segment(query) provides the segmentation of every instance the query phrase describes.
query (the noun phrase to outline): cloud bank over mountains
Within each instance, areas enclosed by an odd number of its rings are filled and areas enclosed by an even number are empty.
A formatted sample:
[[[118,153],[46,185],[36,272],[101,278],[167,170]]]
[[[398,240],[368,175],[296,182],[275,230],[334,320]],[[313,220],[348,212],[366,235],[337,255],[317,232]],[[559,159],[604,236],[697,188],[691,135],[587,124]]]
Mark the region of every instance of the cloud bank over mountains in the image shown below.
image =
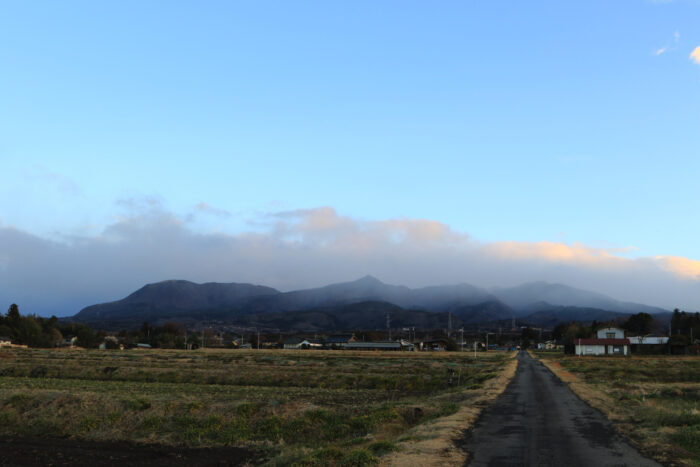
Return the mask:
[[[132,206],[130,213],[104,228],[99,235],[75,237],[60,241],[40,237],[18,229],[0,225],[0,298],[6,306],[16,301],[23,313],[70,315],[87,305],[119,299],[147,283],[168,279],[185,279],[197,282],[244,282],[266,285],[284,290],[312,287],[348,280],[371,274],[385,282],[413,287],[464,282],[480,286],[507,286],[538,280],[562,283],[607,294],[613,297],[668,308],[700,309],[700,261],[679,257],[664,256],[630,259],[624,256],[624,250],[594,248],[586,245],[548,242],[480,242],[437,221],[405,218],[371,221],[340,215],[331,207],[261,214],[252,220],[249,231],[233,233],[219,232],[202,233],[194,229],[187,216],[178,216],[154,201],[144,206]],[[201,202],[197,209],[220,214],[224,212]]]

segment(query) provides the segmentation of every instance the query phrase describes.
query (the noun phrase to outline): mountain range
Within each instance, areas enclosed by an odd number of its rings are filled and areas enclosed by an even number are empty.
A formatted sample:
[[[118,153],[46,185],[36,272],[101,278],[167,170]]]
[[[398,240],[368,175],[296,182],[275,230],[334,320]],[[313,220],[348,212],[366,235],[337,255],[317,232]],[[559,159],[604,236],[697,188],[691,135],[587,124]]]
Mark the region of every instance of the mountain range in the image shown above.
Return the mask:
[[[70,319],[106,329],[131,328],[147,321],[152,324],[175,321],[191,324],[211,322],[289,331],[318,330],[380,329],[385,327],[387,313],[394,327],[444,328],[451,319],[453,327],[511,322],[515,318],[519,324],[550,326],[566,321],[601,321],[618,319],[634,313],[645,312],[665,320],[669,311],[641,304],[618,301],[604,295],[559,284],[534,282],[508,288],[483,289],[466,283],[453,285],[416,288],[386,284],[370,275],[354,281],[328,285],[323,287],[285,292],[264,286],[241,283],[209,283],[199,284],[182,280],[170,280],[147,285],[121,300],[86,307]]]

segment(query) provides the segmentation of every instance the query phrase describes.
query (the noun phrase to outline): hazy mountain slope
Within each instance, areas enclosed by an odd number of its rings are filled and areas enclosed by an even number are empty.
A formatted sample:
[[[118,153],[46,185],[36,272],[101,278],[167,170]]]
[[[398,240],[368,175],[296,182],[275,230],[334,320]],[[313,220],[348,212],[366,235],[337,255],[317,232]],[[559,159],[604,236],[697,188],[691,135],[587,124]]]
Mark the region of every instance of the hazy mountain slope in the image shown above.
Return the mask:
[[[433,313],[420,310],[406,310],[396,305],[385,302],[367,301],[333,307],[325,307],[306,310],[266,313],[260,313],[245,315],[235,318],[236,324],[263,329],[278,329],[282,331],[326,331],[386,329],[386,314],[390,315],[391,325],[393,329],[413,326],[419,329],[437,329],[447,327],[448,319],[448,312]],[[453,318],[453,325],[457,326],[459,322],[457,318]]]
[[[582,307],[555,307],[547,310],[539,311],[517,319],[521,323],[533,325],[539,327],[553,327],[560,323],[576,321],[587,323],[594,321],[600,322],[615,321],[619,319],[625,320],[631,315],[624,313],[616,312],[594,308]]]
[[[107,319],[119,319],[143,317],[144,320],[148,318],[157,318],[163,315],[179,316],[190,311],[223,308],[229,308],[234,309],[242,307],[247,301],[255,297],[276,295],[281,292],[269,287],[248,284],[232,283],[213,283],[197,284],[192,282],[179,280],[170,280],[147,285],[119,301],[93,305],[85,308],[73,317],[75,320],[89,322]]]
[[[407,287],[386,284],[371,276],[366,276],[356,281],[334,284],[323,287],[289,292],[278,295],[258,298],[250,302],[247,307],[246,312],[263,312],[286,311],[339,305],[363,301],[381,301],[395,304],[404,308],[417,308],[433,311],[446,311],[453,308],[469,304],[476,304],[489,300],[497,300],[494,296],[482,289],[466,284],[427,287],[418,289],[411,289]]]
[[[667,310],[640,304],[618,301],[605,295],[560,284],[553,284],[539,281],[508,288],[495,288],[490,291],[502,301],[515,310],[519,317],[543,310],[543,306],[593,308],[623,313],[635,313],[644,312],[652,314],[666,312]]]
[[[499,301],[488,301],[475,305],[467,305],[453,309],[452,312],[465,324],[473,324],[494,322],[512,319],[514,313],[511,308]]]
[[[269,287],[248,284],[194,283],[186,281],[166,281],[147,285],[121,300],[87,307],[70,319],[109,329],[132,327],[147,321],[154,324],[171,320],[191,324],[208,321],[223,323],[257,323],[271,327],[300,329],[295,323],[313,329],[329,326],[333,329],[384,328],[386,312],[397,314],[392,319],[393,326],[446,327],[447,311],[453,314],[453,330],[463,324],[476,324],[510,320],[514,315],[528,318],[533,325],[546,325],[567,321],[603,321],[627,313],[647,312],[659,316],[669,314],[664,310],[643,305],[617,301],[604,295],[557,284],[535,282],[515,287],[494,289],[492,294],[483,289],[466,284],[427,287],[418,289],[386,284],[371,276],[366,276],[356,281],[334,284],[323,287],[282,293]],[[438,325],[444,315],[445,323]],[[268,319],[262,314],[273,314]]]
[[[97,325],[104,323],[152,322],[168,320],[191,321],[213,319],[231,322],[234,317],[247,314],[286,312],[342,306],[355,303],[372,301],[390,303],[398,307],[434,311],[448,311],[469,305],[475,305],[484,301],[498,301],[484,290],[467,284],[429,287],[418,289],[385,284],[370,275],[355,281],[335,284],[323,287],[282,293],[272,288],[247,284],[219,284],[215,283],[197,284],[186,281],[166,281],[147,285],[122,300],[90,306],[80,311],[72,319]]]

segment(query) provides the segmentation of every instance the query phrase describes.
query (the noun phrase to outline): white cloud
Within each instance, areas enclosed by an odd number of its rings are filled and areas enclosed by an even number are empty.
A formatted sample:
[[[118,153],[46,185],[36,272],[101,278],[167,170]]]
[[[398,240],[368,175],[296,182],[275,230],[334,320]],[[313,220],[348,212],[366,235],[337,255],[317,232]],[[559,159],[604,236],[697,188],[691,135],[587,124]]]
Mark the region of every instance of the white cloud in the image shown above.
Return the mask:
[[[7,227],[0,227],[0,301],[21,303],[24,312],[71,314],[90,304],[121,298],[146,283],[175,278],[197,281],[246,282],[268,285],[284,290],[322,285],[372,274],[389,283],[418,286],[467,282],[482,286],[505,286],[536,280],[564,283],[605,293],[619,299],[630,300],[671,308],[700,309],[700,262],[688,258],[664,257],[630,259],[623,256],[625,250],[594,248],[583,244],[555,242],[480,242],[437,221],[405,218],[370,221],[340,215],[331,207],[263,214],[256,220],[257,232],[219,233],[202,234],[152,199],[144,204],[133,200],[121,204],[137,207],[97,235],[71,239],[70,243],[60,243]]]
[[[229,211],[222,209],[214,207],[204,202],[199,202],[195,207],[195,211],[212,215],[218,217],[229,218],[233,215]]]
[[[658,49],[655,53],[657,56],[662,54],[666,52],[667,50],[667,48],[665,47]]]
[[[695,63],[699,65],[700,65],[700,46],[697,46],[691,53],[689,58]]]

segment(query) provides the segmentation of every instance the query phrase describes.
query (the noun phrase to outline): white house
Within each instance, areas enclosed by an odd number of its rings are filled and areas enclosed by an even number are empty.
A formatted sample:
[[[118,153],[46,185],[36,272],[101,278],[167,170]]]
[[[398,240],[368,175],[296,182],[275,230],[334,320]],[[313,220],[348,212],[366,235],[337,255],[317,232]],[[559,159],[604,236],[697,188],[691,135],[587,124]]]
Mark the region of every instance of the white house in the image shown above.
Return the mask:
[[[576,355],[628,355],[630,342],[629,339],[624,338],[624,330],[614,327],[601,328],[597,332],[597,338],[589,338],[585,339],[581,338],[574,340]]]
[[[0,336],[0,347],[10,347],[12,346],[11,339],[10,337],[2,336]]]
[[[624,334],[624,330],[616,327],[604,327],[606,328],[601,328],[597,330],[597,339],[623,339],[625,338]]]

